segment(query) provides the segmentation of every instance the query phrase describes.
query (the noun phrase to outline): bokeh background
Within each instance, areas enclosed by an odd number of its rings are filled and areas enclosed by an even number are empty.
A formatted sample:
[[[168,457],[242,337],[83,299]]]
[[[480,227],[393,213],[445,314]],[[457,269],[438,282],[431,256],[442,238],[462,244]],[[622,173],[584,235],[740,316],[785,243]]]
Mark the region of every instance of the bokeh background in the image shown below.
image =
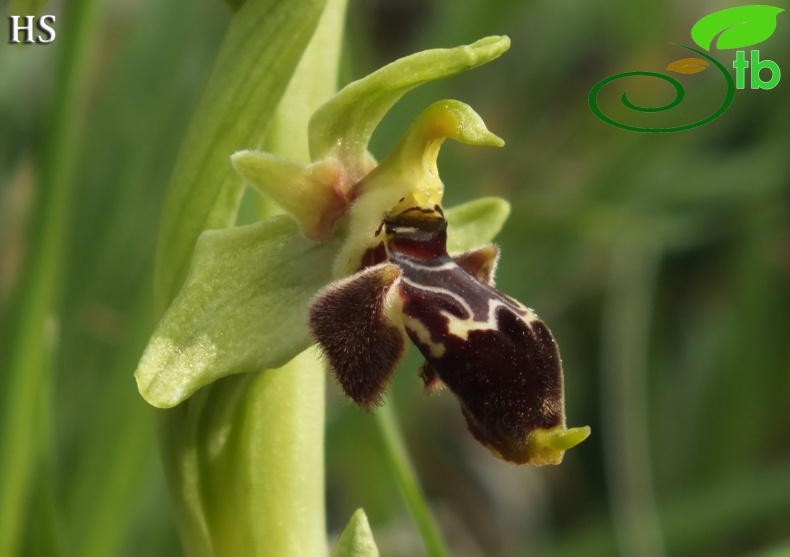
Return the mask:
[[[401,369],[391,390],[419,476],[453,552],[459,557],[736,556],[790,556],[790,84],[786,76],[773,91],[739,91],[729,111],[708,126],[676,134],[635,134],[606,125],[590,112],[586,95],[598,80],[622,71],[659,70],[687,53],[668,43],[690,43],[689,29],[700,17],[736,3],[711,2],[595,0],[538,1],[350,0],[341,86],[400,56],[423,49],[464,44],[493,33],[511,36],[512,50],[490,65],[409,93],[391,112],[373,138],[372,152],[383,158],[422,107],[446,96],[470,103],[508,144],[502,150],[446,144],[439,161],[449,206],[483,195],[500,195],[512,201],[513,213],[500,237],[499,288],[538,310],[559,341],[565,366],[568,425],[592,425],[593,435],[555,468],[517,468],[494,459],[469,436],[452,395],[423,396],[414,353]],[[91,26],[81,32],[87,54],[74,112],[63,129],[72,147],[57,179],[72,180],[69,198],[52,200],[40,184],[49,138],[57,122],[59,54],[63,44],[0,47],[0,353],[8,353],[20,318],[16,310],[31,279],[22,269],[43,224],[35,217],[42,201],[61,203],[68,233],[62,241],[62,271],[51,277],[59,286],[59,314],[50,321],[54,350],[44,382],[31,386],[38,404],[22,438],[3,438],[0,474],[20,442],[40,447],[26,473],[32,483],[26,511],[17,517],[24,536],[22,556],[176,556],[181,554],[158,459],[155,412],[138,396],[132,373],[151,328],[152,259],[161,204],[180,141],[230,16],[219,0],[114,0],[97,3]],[[418,557],[423,551],[390,473],[374,420],[347,403],[331,385],[327,421],[327,506],[330,535],[336,535],[357,507],[366,508],[383,557]],[[682,119],[721,102],[723,86],[707,75],[686,77],[689,99],[672,117]],[[2,428],[32,414],[11,396],[25,379],[0,370]],[[758,48],[790,73],[790,17],[780,13],[777,33]],[[670,89],[636,80],[631,87],[645,104],[667,102]],[[48,9],[65,26],[64,4],[53,2]],[[601,107],[615,107],[617,91],[608,92]],[[715,54],[727,67],[732,51]]]

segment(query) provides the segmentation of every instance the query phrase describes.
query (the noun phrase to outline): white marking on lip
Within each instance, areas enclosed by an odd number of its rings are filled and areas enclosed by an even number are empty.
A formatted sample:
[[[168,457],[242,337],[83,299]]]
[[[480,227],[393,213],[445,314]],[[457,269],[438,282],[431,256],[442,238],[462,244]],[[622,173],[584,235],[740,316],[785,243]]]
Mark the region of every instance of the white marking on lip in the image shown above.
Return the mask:
[[[485,322],[491,321],[493,313],[491,307],[492,302],[498,306],[506,307],[512,310],[521,311],[524,315],[515,314],[527,324],[540,319],[534,312],[516,300],[500,294],[505,300],[499,299],[493,296],[488,297],[489,309],[488,316]],[[450,297],[457,301],[464,309],[470,317],[469,319],[473,320],[474,314],[470,305],[463,297],[450,290],[440,287],[425,285],[415,282],[405,276],[401,277],[402,282],[414,288],[425,291]],[[452,316],[456,319],[462,319],[455,316]]]
[[[467,314],[473,317],[474,313],[470,305],[459,295],[447,289],[431,286],[424,285],[413,281],[404,276],[403,275],[402,280],[405,284],[407,284],[417,289],[442,295],[448,296],[452,298],[462,305]]]
[[[400,281],[418,290],[448,297],[456,301],[462,306],[469,317],[461,318],[444,309],[440,310],[439,314],[447,319],[447,333],[466,342],[471,331],[485,331],[498,330],[497,309],[502,307],[508,310],[526,325],[529,330],[533,331],[532,324],[541,320],[534,312],[517,301],[503,295],[501,299],[491,295],[486,297],[487,309],[487,315],[485,320],[476,320],[470,305],[463,297],[450,290],[444,288],[417,283],[402,275]],[[440,358],[447,348],[441,343],[435,343],[431,340],[430,333],[424,323],[417,318],[404,315],[404,324],[412,330],[424,344],[428,345],[433,356]]]
[[[461,319],[451,314],[443,309],[440,313],[448,318],[448,332],[453,335],[465,341],[468,340],[470,332],[475,331],[498,330],[499,326],[497,320],[496,311],[500,306],[513,311],[504,301],[492,298],[488,300],[488,314],[485,321],[480,321],[472,319]],[[526,316],[515,315],[532,331],[531,323],[540,320],[534,312],[528,311]]]
[[[415,227],[402,226],[398,226],[392,228],[393,233],[398,234],[417,234],[420,230]]]
[[[445,271],[452,270],[458,267],[456,263],[451,261],[438,266],[432,266],[423,264],[419,262],[403,258],[399,258],[397,261],[398,264],[405,264],[410,267],[420,270],[431,271]]]
[[[416,318],[405,315],[403,317],[403,322],[406,328],[416,335],[420,343],[428,346],[431,356],[435,358],[441,358],[447,350],[443,343],[433,341],[430,332],[424,324],[423,322]]]

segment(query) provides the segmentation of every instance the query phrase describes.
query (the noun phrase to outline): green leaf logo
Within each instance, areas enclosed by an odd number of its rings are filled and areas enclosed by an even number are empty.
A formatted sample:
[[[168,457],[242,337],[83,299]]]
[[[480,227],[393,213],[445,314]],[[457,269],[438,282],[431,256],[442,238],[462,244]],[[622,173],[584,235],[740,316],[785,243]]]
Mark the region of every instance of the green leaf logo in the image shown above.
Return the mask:
[[[695,43],[706,50],[710,50],[713,40],[719,35],[715,46],[719,49],[736,49],[755,45],[769,38],[774,32],[776,28],[776,16],[785,9],[764,5],[750,5],[730,8],[715,12],[704,17],[695,24],[691,31],[691,36]]]

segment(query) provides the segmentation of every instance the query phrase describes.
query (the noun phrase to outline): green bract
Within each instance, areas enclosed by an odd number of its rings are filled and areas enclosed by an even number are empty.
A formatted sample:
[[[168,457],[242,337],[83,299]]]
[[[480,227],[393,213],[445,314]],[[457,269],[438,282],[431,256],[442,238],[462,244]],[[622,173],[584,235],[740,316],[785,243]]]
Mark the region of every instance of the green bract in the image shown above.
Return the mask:
[[[283,366],[311,344],[306,325],[307,308],[314,294],[330,281],[356,270],[354,261],[383,217],[403,196],[433,196],[440,204],[443,187],[436,174],[435,161],[440,142],[447,136],[467,143],[501,145],[501,140],[489,132],[471,108],[457,101],[441,101],[428,108],[417,120],[397,149],[378,167],[366,147],[376,125],[399,97],[421,83],[463,71],[494,59],[510,46],[507,37],[489,37],[469,46],[428,51],[404,58],[350,85],[318,109],[310,122],[309,142],[313,163],[303,164],[259,151],[240,151],[233,156],[233,165],[246,181],[275,201],[289,215],[278,215],[249,226],[207,231],[200,235],[183,288],[164,315],[149,342],[135,374],[141,394],[151,404],[160,408],[178,405],[203,386],[228,375]],[[447,211],[452,250],[467,250],[491,240],[501,227],[509,209],[505,200],[479,200]]]
[[[348,524],[339,538],[330,556],[331,557],[379,557],[379,553],[376,545],[364,510],[358,509],[352,516]]]

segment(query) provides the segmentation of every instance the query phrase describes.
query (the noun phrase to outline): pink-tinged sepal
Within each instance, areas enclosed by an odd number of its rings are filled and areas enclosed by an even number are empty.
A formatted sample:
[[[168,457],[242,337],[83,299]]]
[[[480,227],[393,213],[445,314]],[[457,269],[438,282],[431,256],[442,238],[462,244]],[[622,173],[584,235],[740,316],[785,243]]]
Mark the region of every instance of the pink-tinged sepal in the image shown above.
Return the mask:
[[[366,269],[348,278],[331,284],[318,294],[310,309],[309,323],[312,333],[346,395],[361,407],[367,409],[379,403],[395,369],[403,357],[406,345],[404,332],[397,315],[396,307],[399,302],[392,289],[398,283],[401,273],[397,266],[387,263],[383,263]]]

